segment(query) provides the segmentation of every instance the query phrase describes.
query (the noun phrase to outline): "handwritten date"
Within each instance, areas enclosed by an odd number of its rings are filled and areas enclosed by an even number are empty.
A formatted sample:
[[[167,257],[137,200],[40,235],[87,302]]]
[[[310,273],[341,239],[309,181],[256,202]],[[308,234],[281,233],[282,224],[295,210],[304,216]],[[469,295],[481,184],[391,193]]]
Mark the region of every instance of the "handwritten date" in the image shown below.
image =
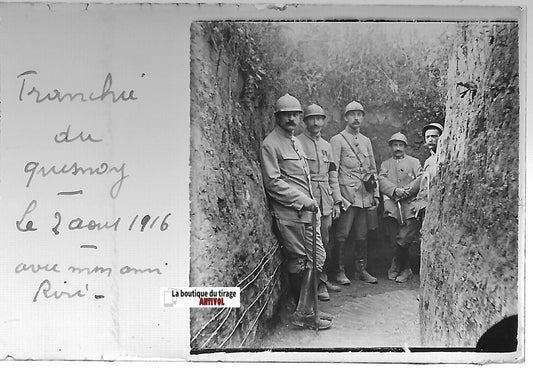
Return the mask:
[[[122,224],[124,223],[121,216],[111,220],[103,220],[85,219],[81,217],[69,218],[65,219],[61,212],[57,211],[54,214],[54,224],[51,230],[54,235],[58,235],[63,231],[78,231],[82,230],[93,231],[99,231],[106,230],[119,231]],[[166,231],[169,227],[169,219],[172,214],[168,213],[164,216],[155,216],[148,214],[141,215],[137,214],[129,218],[127,231],[133,232],[136,231],[144,232],[146,230],[158,230],[162,232]],[[37,200],[32,200],[27,207],[21,219],[15,222],[18,231],[23,232],[33,232],[38,230],[35,220],[30,219],[30,215],[34,212],[38,205]]]

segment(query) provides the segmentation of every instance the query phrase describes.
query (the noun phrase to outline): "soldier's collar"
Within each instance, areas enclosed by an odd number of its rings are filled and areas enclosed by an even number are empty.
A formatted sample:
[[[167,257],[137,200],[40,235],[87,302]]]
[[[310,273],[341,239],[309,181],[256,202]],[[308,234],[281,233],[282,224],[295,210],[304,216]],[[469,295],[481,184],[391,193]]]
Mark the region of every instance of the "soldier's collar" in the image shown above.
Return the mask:
[[[317,133],[319,134],[316,136],[311,135],[307,130],[304,130],[304,134],[309,138],[315,141],[318,141],[321,137],[321,133]]]
[[[287,132],[287,131],[282,128],[276,123],[274,130],[275,131],[279,134],[287,138],[295,137],[294,136],[294,135]]]
[[[360,130],[358,133],[353,133],[350,129],[349,131],[347,126],[344,131],[345,132],[348,134],[357,138],[360,134]]]

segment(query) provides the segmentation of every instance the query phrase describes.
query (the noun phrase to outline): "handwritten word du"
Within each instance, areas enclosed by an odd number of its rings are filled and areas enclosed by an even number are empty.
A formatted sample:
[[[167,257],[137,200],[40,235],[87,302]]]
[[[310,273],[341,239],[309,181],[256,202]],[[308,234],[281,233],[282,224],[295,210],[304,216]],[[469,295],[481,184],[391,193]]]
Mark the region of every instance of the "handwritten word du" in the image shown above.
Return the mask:
[[[30,89],[26,88],[26,80],[39,74],[34,70],[28,70],[21,73],[17,76],[18,79],[22,78],[18,97],[19,101],[24,101],[27,97],[34,98],[35,103],[51,102],[55,101],[61,103],[64,101],[72,102],[76,100],[83,103],[90,102],[99,102],[108,101],[114,103],[121,101],[125,102],[137,100],[137,98],[133,89],[128,91],[124,90],[119,93],[112,90],[113,79],[111,73],[107,74],[100,92],[63,92],[58,89],[54,89],[50,92],[43,92],[35,86]]]
[[[67,129],[55,135],[54,139],[55,143],[70,143],[79,140],[83,142],[86,142],[97,143],[102,141],[102,139],[96,139],[92,137],[92,134],[85,134],[82,130],[77,136],[73,137],[72,138],[70,133],[71,125],[68,125]]]

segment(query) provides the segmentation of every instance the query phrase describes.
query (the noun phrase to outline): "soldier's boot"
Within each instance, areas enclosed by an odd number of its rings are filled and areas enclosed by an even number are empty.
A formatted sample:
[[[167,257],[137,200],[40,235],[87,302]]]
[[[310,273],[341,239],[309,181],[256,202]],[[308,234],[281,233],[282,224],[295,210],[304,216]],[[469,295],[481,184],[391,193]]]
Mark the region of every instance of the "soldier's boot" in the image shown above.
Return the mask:
[[[289,283],[291,295],[294,301],[296,306],[298,305],[300,295],[302,278],[303,273],[289,273],[288,276]]]
[[[373,276],[366,270],[367,262],[367,240],[357,240],[358,247],[359,253],[358,252],[359,257],[356,261],[355,266],[355,273],[356,277],[365,282],[375,284],[373,283],[377,283],[377,279]]]
[[[317,291],[318,299],[321,301],[329,301],[330,299],[326,284],[325,282],[321,281],[320,280]]]
[[[376,278],[369,273],[366,269],[366,259],[361,259],[357,261],[356,262],[356,277],[365,282],[373,284],[377,283],[377,278]]]
[[[340,287],[328,281],[328,276],[326,272],[326,262],[323,267],[323,269],[320,275],[320,281],[325,285],[325,289],[327,293],[334,292],[339,292],[341,291]],[[319,292],[320,294],[320,289],[324,289],[319,286]],[[328,297],[329,299],[329,294]]]
[[[339,271],[339,272],[335,274],[335,280],[338,284],[343,285],[350,285],[350,281],[346,276],[344,271]]]
[[[412,275],[412,271],[410,267],[409,258],[409,251],[408,246],[405,246],[400,248],[401,262],[401,269],[400,273],[395,280],[398,283],[403,283],[407,282]]]
[[[345,272],[344,250],[345,246],[344,245],[346,243],[341,243],[342,245],[338,245],[338,262],[337,260],[338,271],[335,275],[334,279],[338,284],[343,285],[350,285],[350,280],[346,277]]]
[[[400,247],[397,245],[395,245],[394,250],[394,256],[393,256],[390,268],[388,270],[388,279],[391,280],[395,280],[398,275],[399,275],[400,269],[399,263],[400,257],[399,258]]]
[[[289,273],[288,275],[290,288],[292,296],[294,300],[296,306],[298,306],[301,287],[302,281],[302,273]],[[318,314],[319,318],[326,320],[331,321],[333,317],[333,315],[319,310]]]
[[[291,292],[293,296],[296,307],[300,299],[300,290],[302,286],[302,273],[296,274],[289,274],[289,282],[291,286]],[[321,319],[330,321],[333,320],[333,315],[329,313],[318,310],[318,315]]]
[[[326,281],[325,284],[328,291],[329,292],[338,292],[342,291],[340,287],[333,283],[329,281]]]
[[[312,269],[306,269],[303,274],[299,300],[298,305],[291,319],[291,323],[295,326],[321,330],[331,328],[331,320],[326,320],[320,317],[320,312],[318,312],[318,317],[315,323],[315,316],[313,311],[314,301],[314,286]]]

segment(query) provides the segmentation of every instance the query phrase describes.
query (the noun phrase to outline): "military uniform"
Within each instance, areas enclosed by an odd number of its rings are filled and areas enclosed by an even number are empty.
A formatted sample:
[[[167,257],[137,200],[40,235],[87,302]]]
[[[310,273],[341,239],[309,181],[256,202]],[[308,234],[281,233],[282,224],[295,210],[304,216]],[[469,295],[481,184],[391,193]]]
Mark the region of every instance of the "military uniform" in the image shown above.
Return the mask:
[[[384,213],[385,223],[394,253],[392,262],[388,272],[389,279],[404,283],[412,274],[409,264],[409,245],[417,239],[420,228],[420,224],[415,213],[414,200],[419,190],[422,170],[419,160],[407,155],[400,159],[391,158],[383,162],[380,169],[379,178],[380,189],[383,195],[384,201]],[[407,190],[407,197],[400,199],[396,198],[394,190],[398,188],[402,188]]]
[[[353,135],[345,129],[330,140],[333,152],[333,157],[338,173],[338,179],[341,195],[342,209],[335,236],[335,242],[339,249],[339,259],[337,265],[338,272],[344,273],[344,253],[346,240],[353,226],[355,228],[357,243],[356,257],[359,263],[355,267],[366,267],[367,249],[366,241],[367,233],[367,209],[373,206],[374,198],[379,197],[379,191],[377,187],[371,192],[367,191],[363,183],[369,176],[376,174],[376,165],[370,139],[360,133]]]
[[[325,281],[328,279],[325,274],[328,268],[330,253],[329,232],[332,222],[332,212],[334,204],[341,202],[341,197],[337,175],[337,171],[333,170],[333,157],[331,145],[319,135],[313,138],[309,132],[305,131],[296,138],[301,142],[306,155],[309,167],[314,198],[318,203],[321,214],[321,225],[320,229],[322,240],[326,253],[326,259],[321,280]]]
[[[415,203],[415,207],[416,211],[425,210],[425,209],[429,203],[429,192],[431,180],[436,176],[437,168],[437,154],[432,151],[430,157],[425,160],[423,168],[423,172],[420,184],[420,190],[416,198]]]
[[[312,269],[312,249],[313,237],[312,222],[313,212],[301,210],[303,207],[313,204],[313,199],[309,168],[305,157],[304,150],[300,141],[277,125],[274,129],[263,141],[261,149],[261,159],[264,185],[277,226],[283,239],[283,244],[288,256],[288,269],[290,273],[300,273],[306,269]],[[316,254],[316,261],[317,269],[321,272],[325,259],[325,251],[322,243],[320,231],[320,213],[317,213]]]
[[[423,173],[420,186],[420,190],[416,198],[414,206],[419,218],[423,219],[425,212],[425,210],[429,203],[429,196],[430,184],[432,180],[436,175],[437,171],[437,155],[435,151],[438,140],[433,143],[435,147],[432,150],[430,146],[430,157],[425,160],[423,168]],[[426,134],[427,130],[437,130],[439,133],[439,138],[444,128],[440,123],[433,122],[424,126],[422,130],[424,136],[427,144],[429,145],[429,141],[436,136],[433,132],[427,139]]]
[[[383,195],[384,203],[384,216],[390,223],[393,229],[391,235],[397,244],[403,247],[416,239],[419,227],[414,208],[413,203],[420,188],[422,169],[419,160],[410,156],[406,155],[400,159],[390,158],[382,163],[379,175],[379,181],[380,189]],[[395,198],[394,192],[396,188],[408,188],[408,197],[399,200]],[[400,226],[396,231],[396,225]]]

